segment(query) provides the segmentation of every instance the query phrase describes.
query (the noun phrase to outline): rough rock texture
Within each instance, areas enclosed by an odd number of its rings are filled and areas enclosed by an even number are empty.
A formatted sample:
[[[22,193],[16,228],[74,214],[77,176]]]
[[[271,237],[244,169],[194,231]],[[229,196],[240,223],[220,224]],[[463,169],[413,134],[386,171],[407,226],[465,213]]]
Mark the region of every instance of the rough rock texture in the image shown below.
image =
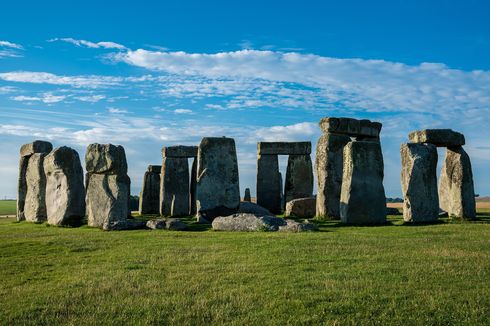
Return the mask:
[[[311,197],[307,198],[301,198],[292,200],[286,203],[286,207],[284,215],[285,217],[293,216],[305,218],[310,218],[316,216],[316,197]]]
[[[18,179],[17,198],[17,203],[16,216],[18,221],[25,220],[24,210],[25,206],[25,202],[27,191],[26,173],[30,156],[36,153],[47,153],[51,151],[52,147],[51,143],[37,140],[32,143],[25,144],[21,146],[20,152],[19,171]]]
[[[198,147],[196,146],[187,146],[179,145],[177,146],[163,147],[162,150],[162,155],[163,157],[167,157],[186,158],[197,157]]]
[[[217,217],[213,220],[212,225],[213,230],[218,231],[277,231],[280,226],[286,225],[286,220],[272,216],[258,216],[251,214],[243,213],[239,213],[228,216],[223,216]]]
[[[74,149],[67,147],[58,147],[45,157],[44,162],[44,170],[46,177],[46,200],[47,220],[50,225],[61,225],[78,226],[82,224],[85,216],[85,192],[83,176],[83,171],[78,153]]]
[[[197,158],[194,158],[192,164],[191,172],[190,193],[190,215],[193,215],[197,213],[196,196],[197,176]]]
[[[182,231],[187,229],[187,225],[182,221],[178,219],[170,219],[166,221],[166,229],[176,231]]]
[[[461,146],[465,144],[465,138],[463,134],[454,131],[450,129],[427,129],[423,130],[410,132],[409,137],[410,142],[417,143],[429,143],[435,145],[439,147],[450,147]]]
[[[310,155],[289,155],[286,174],[285,185],[284,200],[286,203],[294,199],[312,197],[313,187],[313,170]]]
[[[349,118],[324,117],[320,122],[320,126],[321,130],[325,133],[330,133],[343,134],[351,136],[359,136],[378,137],[382,127],[382,124],[378,122],[373,122],[369,120],[360,120]]]
[[[260,155],[307,155],[311,154],[311,142],[258,142],[257,147],[257,154]]]
[[[165,229],[166,225],[166,220],[164,219],[154,219],[152,220],[148,220],[146,223],[146,227],[150,229]]]
[[[357,141],[351,142],[344,147],[343,158],[343,174],[340,209],[341,221],[348,224],[381,224],[386,222],[386,199],[383,184],[384,171],[383,170],[383,160],[380,143],[372,142]]]
[[[243,201],[250,202],[251,202],[251,197],[250,190],[251,189],[247,188],[246,187]]]
[[[266,216],[273,215],[270,211],[265,208],[260,206],[257,204],[249,202],[241,202],[238,211],[238,213],[243,213],[252,214],[258,216]]]
[[[144,175],[142,189],[140,193],[139,202],[139,214],[159,214],[160,198],[160,181],[161,165],[149,165],[147,170]]]
[[[85,158],[87,174],[86,175],[86,210],[89,226],[100,227],[106,230],[110,230],[125,229],[131,226],[127,219],[129,212],[128,200],[130,192],[130,180],[127,174],[127,165],[124,147],[110,144],[92,144],[88,146]]]
[[[256,192],[256,200],[257,204],[267,209],[275,214],[280,214],[282,210],[281,198],[282,192],[282,180],[279,171],[278,155],[258,155],[257,160],[257,169]]]
[[[404,221],[411,222],[432,222],[437,220],[439,211],[439,205],[436,173],[438,155],[436,146],[431,144],[406,143],[401,145],[400,151],[402,164],[401,179],[401,187],[404,200],[403,205],[403,209]]]
[[[345,135],[329,134],[323,134],[317,142],[316,157],[317,185],[318,189],[316,203],[316,214],[320,217],[330,219],[340,219],[340,197],[343,172],[343,149],[345,145],[351,141],[350,137]]]
[[[160,214],[164,216],[177,216],[188,215],[190,210],[189,170],[187,158],[173,157],[163,157],[160,189]]]
[[[209,138],[205,137],[200,143],[198,153],[197,182],[196,192],[197,200],[197,214],[201,216],[206,220],[211,221],[217,216],[229,215],[234,213],[238,210],[240,201],[239,177],[235,141],[231,138]]]
[[[34,153],[29,158],[25,175],[26,185],[26,191],[24,209],[24,217],[26,221],[33,222],[44,222],[47,218],[45,198],[46,190],[46,176],[45,176],[43,164],[46,153]]]
[[[287,219],[286,221],[286,225],[280,226],[278,231],[283,232],[309,232],[316,231],[317,229],[316,225],[308,222],[309,221],[305,221],[305,223],[301,223],[293,220]]]
[[[443,210],[448,212],[449,216],[467,219],[472,219],[476,218],[476,208],[472,169],[470,159],[462,147],[447,148],[445,159],[439,180],[439,196],[440,206]]]

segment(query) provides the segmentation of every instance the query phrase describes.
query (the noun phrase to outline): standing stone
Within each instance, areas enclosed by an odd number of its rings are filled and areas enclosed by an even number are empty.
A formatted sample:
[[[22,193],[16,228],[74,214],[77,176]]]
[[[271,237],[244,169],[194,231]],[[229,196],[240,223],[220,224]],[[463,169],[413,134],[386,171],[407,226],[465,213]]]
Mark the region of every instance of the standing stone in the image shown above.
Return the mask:
[[[147,170],[144,175],[142,189],[140,194],[139,203],[139,214],[159,214],[160,192],[160,181],[161,165],[149,165]]]
[[[295,199],[301,198],[312,197],[313,187],[313,174],[312,163],[310,155],[289,155],[286,173],[284,196],[285,203]]]
[[[86,210],[89,226],[100,227],[105,230],[124,229],[128,227],[128,223],[127,219],[129,211],[128,202],[130,182],[127,172],[127,163],[124,148],[110,144],[90,144],[87,148],[85,159],[87,172],[86,185]]]
[[[345,145],[351,141],[350,137],[345,135],[329,134],[323,134],[318,140],[316,152],[316,161],[317,181],[318,191],[316,199],[316,213],[319,217],[331,219],[340,219],[340,199],[343,171],[343,150]]]
[[[282,190],[282,182],[279,170],[278,155],[258,155],[257,164],[256,200],[257,204],[267,209],[274,214],[280,214],[282,210],[281,198]]]
[[[386,222],[386,199],[383,184],[383,158],[380,143],[376,142],[355,141],[349,143],[344,147],[343,156],[343,174],[340,203],[340,210],[341,222],[349,224],[381,224]]]
[[[188,159],[185,157],[163,157],[160,187],[160,214],[163,216],[175,216],[188,215],[190,210],[189,187],[189,174]]]
[[[245,193],[243,201],[250,202],[251,202],[251,197],[250,190],[251,189],[247,188],[245,189]]]
[[[403,215],[404,221],[411,222],[432,222],[438,220],[439,206],[436,171],[438,155],[436,146],[429,144],[406,143],[401,145],[400,151],[402,164],[401,179],[401,185],[403,196]]]
[[[28,166],[29,158],[35,153],[49,153],[52,149],[51,143],[37,140],[32,143],[25,144],[21,147],[20,151],[19,174],[18,178],[17,201],[17,220],[20,221],[25,220],[25,216],[24,212],[27,189],[26,174]]]
[[[441,208],[451,216],[467,219],[476,219],[476,209],[474,189],[472,169],[470,159],[462,147],[451,147],[446,149],[446,155],[440,177],[439,184],[439,196]]]
[[[43,164],[46,153],[34,153],[29,158],[25,176],[27,192],[26,192],[24,210],[24,216],[26,221],[39,223],[45,221],[47,217],[46,210],[45,196],[46,192],[46,177],[44,171]]]
[[[83,172],[78,153],[73,149],[63,146],[55,149],[44,158],[44,171],[46,175],[46,206],[48,223],[52,225],[62,225],[77,226],[81,225],[85,216],[85,191],[83,179]]]
[[[192,164],[191,173],[190,194],[190,210],[189,214],[194,216],[197,212],[196,203],[196,194],[197,174],[197,158],[194,158]]]
[[[200,142],[198,153],[197,180],[196,194],[197,196],[197,217],[198,221],[203,219],[211,222],[216,216],[224,216],[232,214],[238,210],[240,202],[239,176],[235,142],[233,138],[210,138],[206,137]]]

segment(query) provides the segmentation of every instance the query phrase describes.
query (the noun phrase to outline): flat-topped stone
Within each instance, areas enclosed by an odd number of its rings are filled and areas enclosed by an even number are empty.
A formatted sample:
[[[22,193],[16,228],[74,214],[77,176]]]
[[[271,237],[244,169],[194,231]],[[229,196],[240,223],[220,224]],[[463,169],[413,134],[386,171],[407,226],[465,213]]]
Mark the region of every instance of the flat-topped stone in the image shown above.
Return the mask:
[[[257,154],[260,155],[307,155],[311,154],[311,142],[257,142]]]
[[[22,158],[24,156],[29,156],[35,153],[49,153],[52,149],[53,148],[51,143],[44,141],[36,140],[34,142],[22,145],[20,150],[20,154]]]
[[[183,158],[188,157],[197,157],[198,150],[198,146],[189,146],[180,145],[176,146],[162,147],[162,156],[165,157],[179,157]]]
[[[324,133],[330,133],[343,134],[351,136],[379,137],[380,132],[382,127],[382,124],[378,122],[374,122],[366,119],[361,120],[350,118],[325,117],[321,119],[319,124],[321,129]]]
[[[149,165],[147,169],[147,172],[153,173],[157,173],[160,174],[161,172],[161,170],[162,166],[160,165]]]
[[[426,129],[422,130],[410,132],[409,137],[410,142],[415,143],[429,143],[437,146],[438,147],[454,147],[461,146],[465,144],[465,139],[464,135],[458,132],[454,131],[450,129]]]

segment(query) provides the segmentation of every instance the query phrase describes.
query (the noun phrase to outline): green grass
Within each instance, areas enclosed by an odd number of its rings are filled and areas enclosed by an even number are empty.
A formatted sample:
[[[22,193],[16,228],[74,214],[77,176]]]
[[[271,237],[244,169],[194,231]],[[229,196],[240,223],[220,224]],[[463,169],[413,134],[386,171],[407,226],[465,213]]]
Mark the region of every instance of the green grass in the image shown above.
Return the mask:
[[[14,200],[0,200],[0,215],[11,215],[9,214],[15,215],[16,213],[16,201]]]
[[[490,211],[481,212],[479,222],[453,222],[446,220],[437,224],[421,226],[402,225],[399,217],[390,217],[391,225],[376,227],[346,227],[334,222],[322,222],[318,233],[287,234],[283,233],[246,233],[212,232],[207,227],[192,225],[192,231],[182,232],[140,230],[136,231],[105,232],[87,227],[75,228],[61,228],[23,222],[17,223],[10,219],[0,218],[0,324],[65,324],[82,325],[105,324],[215,324],[280,325],[295,324],[407,325],[490,324]]]

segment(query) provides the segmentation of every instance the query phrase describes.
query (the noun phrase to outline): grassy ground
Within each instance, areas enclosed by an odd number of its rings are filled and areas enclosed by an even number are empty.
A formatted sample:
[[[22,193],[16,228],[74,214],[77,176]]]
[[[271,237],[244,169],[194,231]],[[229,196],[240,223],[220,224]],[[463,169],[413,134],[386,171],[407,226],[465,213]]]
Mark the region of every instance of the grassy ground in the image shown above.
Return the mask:
[[[16,213],[16,201],[14,200],[0,200],[0,216],[3,215],[15,215]]]
[[[376,227],[346,227],[334,222],[320,223],[321,232],[305,234],[213,232],[202,226],[192,225],[192,232],[140,231],[105,232],[87,227],[75,228],[57,228],[0,218],[0,324],[71,324],[75,325],[110,324],[223,324],[274,325],[297,324],[408,325],[489,324],[490,317],[490,210],[480,211],[481,221],[458,223],[445,220],[439,224],[420,226],[404,226],[398,218],[390,216],[391,225]]]

